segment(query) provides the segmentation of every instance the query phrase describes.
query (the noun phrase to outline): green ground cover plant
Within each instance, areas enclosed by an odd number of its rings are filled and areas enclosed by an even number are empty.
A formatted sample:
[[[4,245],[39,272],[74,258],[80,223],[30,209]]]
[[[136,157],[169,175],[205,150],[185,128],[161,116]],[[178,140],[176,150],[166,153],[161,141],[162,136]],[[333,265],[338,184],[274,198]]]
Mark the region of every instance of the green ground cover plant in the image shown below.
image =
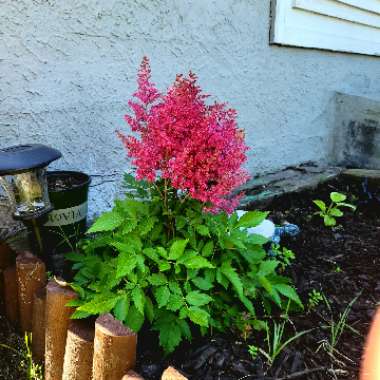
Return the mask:
[[[336,218],[344,216],[344,212],[340,209],[343,207],[351,208],[353,211],[357,208],[353,205],[345,202],[347,196],[341,193],[337,192],[330,192],[330,203],[328,206],[324,201],[317,199],[312,202],[317,206],[320,211],[316,212],[315,214],[320,216],[323,220],[325,227],[334,227],[336,224]]]

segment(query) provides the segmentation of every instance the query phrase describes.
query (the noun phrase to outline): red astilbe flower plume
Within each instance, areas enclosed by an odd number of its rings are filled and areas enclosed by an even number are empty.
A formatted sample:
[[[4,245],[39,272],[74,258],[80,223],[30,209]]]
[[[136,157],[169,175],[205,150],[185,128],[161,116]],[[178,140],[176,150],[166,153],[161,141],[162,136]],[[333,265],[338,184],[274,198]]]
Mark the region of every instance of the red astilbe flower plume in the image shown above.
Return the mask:
[[[216,212],[220,210],[232,212],[239,202],[240,196],[229,197],[233,190],[247,181],[249,175],[241,166],[246,160],[247,147],[244,142],[244,132],[237,128],[236,111],[219,102],[209,106],[205,102],[207,95],[202,94],[200,87],[196,83],[197,77],[190,72],[188,78],[179,74],[165,95],[159,93],[150,80],[150,70],[148,58],[144,57],[138,75],[138,89],[134,96],[138,101],[129,101],[134,116],[126,115],[125,119],[133,131],[140,135],[139,139],[130,135],[126,136],[118,132],[136,169],[137,178],[154,182],[157,176],[168,179],[173,187],[189,194],[189,196],[206,204],[208,210]]]

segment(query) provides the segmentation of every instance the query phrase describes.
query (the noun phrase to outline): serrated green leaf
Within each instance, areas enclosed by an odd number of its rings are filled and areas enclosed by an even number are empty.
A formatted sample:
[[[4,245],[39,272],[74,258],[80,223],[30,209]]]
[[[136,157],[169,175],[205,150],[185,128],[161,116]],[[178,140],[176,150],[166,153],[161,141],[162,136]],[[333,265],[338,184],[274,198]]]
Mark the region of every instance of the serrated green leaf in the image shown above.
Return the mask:
[[[70,261],[75,262],[81,262],[86,261],[87,257],[88,256],[74,252],[69,253],[65,254],[65,258]]]
[[[85,302],[83,300],[79,299],[73,299],[69,301],[64,305],[67,307],[78,307],[84,304]]]
[[[262,276],[258,276],[258,280],[261,286],[270,294],[274,293],[273,292],[273,288],[272,285],[268,279],[266,277]]]
[[[253,264],[258,264],[268,255],[263,247],[259,245],[254,245],[256,246],[251,246],[245,251],[241,251],[239,252],[240,254],[248,263]]]
[[[158,253],[162,258],[166,259],[168,258],[168,254],[165,248],[159,246],[159,247],[156,248],[156,249]]]
[[[123,235],[126,235],[133,231],[137,226],[138,222],[137,223],[137,219],[133,218],[127,218],[123,223],[122,230],[121,230]]]
[[[138,311],[142,314],[144,314],[145,295],[143,290],[141,288],[137,287],[135,287],[132,291],[131,293],[132,299]]]
[[[257,274],[258,276],[262,276],[264,277],[266,276],[274,273],[276,269],[279,264],[279,261],[275,260],[267,260],[260,263],[259,270]]]
[[[185,298],[186,298],[186,300],[190,305],[197,306],[203,306],[211,302],[212,300],[212,298],[206,294],[196,290],[197,291],[192,291],[187,294]]]
[[[222,273],[220,268],[218,268],[216,272],[216,281],[226,289],[227,289],[229,284],[229,280]]]
[[[222,235],[222,239],[228,249],[231,249],[238,248],[242,250],[246,249],[246,245],[245,244],[247,241],[247,233],[244,231],[238,229],[234,229],[229,235]]]
[[[251,314],[251,316],[253,316],[255,315],[255,311],[252,303],[244,294],[240,299],[243,304]]]
[[[173,314],[169,312],[164,312],[166,313],[161,315],[155,322],[153,326],[153,329],[159,332],[159,338],[160,344],[164,349],[165,353],[169,353],[173,351],[178,345],[182,339],[182,332],[180,326],[177,322],[177,318]]]
[[[171,267],[170,263],[165,261],[161,261],[159,264],[159,270],[163,272],[167,271],[171,269]]]
[[[75,310],[73,314],[69,317],[72,319],[80,319],[87,318],[92,315],[90,314],[92,313],[86,313],[88,312],[81,311],[77,309],[78,310]]]
[[[196,224],[195,229],[200,235],[205,237],[210,236],[210,233],[208,227],[204,225],[197,225]]]
[[[188,239],[183,239],[185,240],[178,240],[173,242],[170,248],[169,255],[169,259],[172,260],[176,260],[183,255],[185,249],[188,242]]]
[[[158,264],[160,263],[160,259],[159,256],[154,248],[147,248],[143,250],[144,255],[151,259],[154,262]]]
[[[184,264],[187,268],[192,269],[212,268],[214,268],[214,267],[208,260],[203,257],[199,256],[195,256],[186,261]]]
[[[208,327],[209,323],[209,319],[210,315],[204,310],[199,308],[200,307],[191,306],[193,307],[189,307],[187,313],[191,321],[194,323],[204,327]]]
[[[257,234],[251,234],[247,237],[247,241],[251,244],[256,245],[263,245],[267,243],[268,241],[269,240],[265,237],[261,235]]]
[[[177,319],[177,323],[179,326],[181,330],[182,334],[187,340],[191,340],[192,337],[191,332],[189,325],[186,320]]]
[[[243,285],[240,278],[233,267],[232,268],[231,263],[227,262],[224,262],[221,267],[220,270],[223,275],[231,282],[237,293],[240,299],[243,297]]]
[[[143,274],[147,273],[149,270],[149,269],[145,264],[145,257],[140,254],[138,254],[137,256],[136,254],[137,266],[137,267],[141,272]]]
[[[144,322],[144,315],[140,313],[134,305],[132,305],[129,309],[128,314],[125,320],[126,325],[132,329],[133,331],[138,332],[141,328]]]
[[[144,224],[140,226],[139,227],[139,233],[143,236],[144,236],[150,232],[153,228],[154,224],[156,223],[158,219],[155,217],[148,217],[144,222]]]
[[[111,243],[112,246],[116,248],[119,253],[135,254],[135,246],[131,244],[115,241]]]
[[[178,216],[176,216],[176,225],[177,229],[181,229],[185,227],[187,223],[187,221],[185,217],[180,215]]]
[[[78,284],[70,283],[70,287],[74,290],[74,292],[78,293],[79,297],[82,298],[86,298],[86,291],[80,286]],[[78,274],[73,278],[76,279],[78,275]]]
[[[117,259],[116,275],[117,279],[123,277],[129,274],[133,271],[137,264],[137,260],[136,255],[127,253],[120,253]]]
[[[156,274],[152,274],[148,279],[151,285],[156,286],[164,285],[168,282],[166,276],[162,273],[158,273]]]
[[[118,320],[123,321],[125,320],[128,314],[130,303],[129,297],[127,294],[123,294],[117,302],[113,310],[114,315]]]
[[[330,198],[333,202],[337,203],[340,202],[344,202],[346,199],[347,198],[346,195],[343,194],[338,192],[331,192],[330,194]]]
[[[207,291],[213,288],[213,284],[212,283],[209,279],[201,277],[196,277],[192,279],[192,281],[198,288],[202,290]]]
[[[140,200],[128,198],[126,198],[120,203],[120,207],[127,213],[132,217],[134,218],[139,214],[146,214],[148,210],[148,208],[147,204],[146,204]]]
[[[214,248],[214,244],[211,240],[207,242],[202,249],[202,256],[204,257],[208,257],[212,255]]]
[[[182,307],[180,310],[179,314],[179,318],[182,319],[183,319],[187,318],[188,314],[188,310],[187,307]]]
[[[118,296],[107,294],[109,295],[100,295],[95,297],[90,301],[80,306],[77,310],[92,314],[94,315],[99,314],[106,313],[112,310],[116,304],[120,297],[120,296],[116,295]]]
[[[150,298],[151,297],[146,296],[145,299],[145,308],[144,306],[145,314],[146,316],[151,323],[154,319],[154,307],[152,302]]]
[[[184,304],[184,301],[182,296],[177,294],[170,294],[169,300],[166,306],[167,309],[172,311],[176,311],[180,309]]]
[[[177,260],[177,264],[183,264],[187,262],[191,259],[198,256],[200,254],[197,251],[193,250],[186,250],[184,254]]]
[[[182,295],[182,291],[180,285],[175,281],[170,281],[169,284],[169,288],[171,292],[175,294],[183,296]]]
[[[303,304],[294,288],[288,285],[284,284],[276,284],[272,286],[281,294],[290,299],[296,303],[302,308],[303,308]]]
[[[229,217],[228,223],[231,228],[234,228],[237,222],[238,222],[239,216],[238,218],[238,214],[236,211],[232,213]]]
[[[111,212],[106,212],[101,215],[90,228],[87,232],[88,233],[93,233],[105,231],[111,231],[115,229],[121,225],[123,223],[124,219],[121,215],[114,211],[109,211]]]
[[[162,307],[166,305],[168,302],[170,295],[170,291],[168,287],[169,286],[164,285],[166,286],[161,286],[155,289],[154,290],[154,295],[156,299],[158,306],[158,307]]]
[[[265,220],[269,213],[270,212],[264,212],[256,210],[254,211],[249,211],[242,216],[239,220],[236,225],[237,228],[244,227],[244,228],[255,227],[260,224],[263,220]]]

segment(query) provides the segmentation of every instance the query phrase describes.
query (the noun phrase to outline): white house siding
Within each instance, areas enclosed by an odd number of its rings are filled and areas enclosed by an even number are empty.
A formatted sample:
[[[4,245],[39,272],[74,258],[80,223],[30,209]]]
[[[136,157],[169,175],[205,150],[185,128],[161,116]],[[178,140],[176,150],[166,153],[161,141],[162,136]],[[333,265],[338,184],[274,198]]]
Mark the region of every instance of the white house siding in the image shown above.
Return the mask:
[[[270,9],[269,0],[30,0],[0,0],[0,147],[29,142],[47,143],[61,150],[64,156],[54,167],[82,170],[94,176],[90,200],[92,212],[109,207],[123,171],[128,167],[123,149],[114,132],[116,128],[124,128],[123,116],[127,109],[127,101],[135,87],[135,74],[142,56],[147,54],[151,59],[154,81],[162,88],[169,85],[177,73],[192,70],[197,73],[205,91],[214,94],[221,100],[227,100],[238,110],[240,126],[246,130],[247,142],[250,147],[248,168],[254,174],[276,170],[306,161],[322,162],[328,159],[333,125],[334,93],[339,92],[378,98],[380,94],[380,58],[367,56],[269,45]]]

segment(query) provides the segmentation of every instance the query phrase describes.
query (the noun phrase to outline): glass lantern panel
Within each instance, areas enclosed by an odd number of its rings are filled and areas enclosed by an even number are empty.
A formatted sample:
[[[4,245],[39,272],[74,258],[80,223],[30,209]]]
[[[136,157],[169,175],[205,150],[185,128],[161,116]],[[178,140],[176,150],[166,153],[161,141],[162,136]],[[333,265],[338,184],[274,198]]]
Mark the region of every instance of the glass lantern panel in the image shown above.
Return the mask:
[[[49,200],[47,183],[46,172],[46,168],[37,168],[39,169],[34,169],[20,173],[8,176],[8,181],[10,181],[14,196],[15,204],[15,217],[22,217],[33,216],[51,208],[51,205]]]

